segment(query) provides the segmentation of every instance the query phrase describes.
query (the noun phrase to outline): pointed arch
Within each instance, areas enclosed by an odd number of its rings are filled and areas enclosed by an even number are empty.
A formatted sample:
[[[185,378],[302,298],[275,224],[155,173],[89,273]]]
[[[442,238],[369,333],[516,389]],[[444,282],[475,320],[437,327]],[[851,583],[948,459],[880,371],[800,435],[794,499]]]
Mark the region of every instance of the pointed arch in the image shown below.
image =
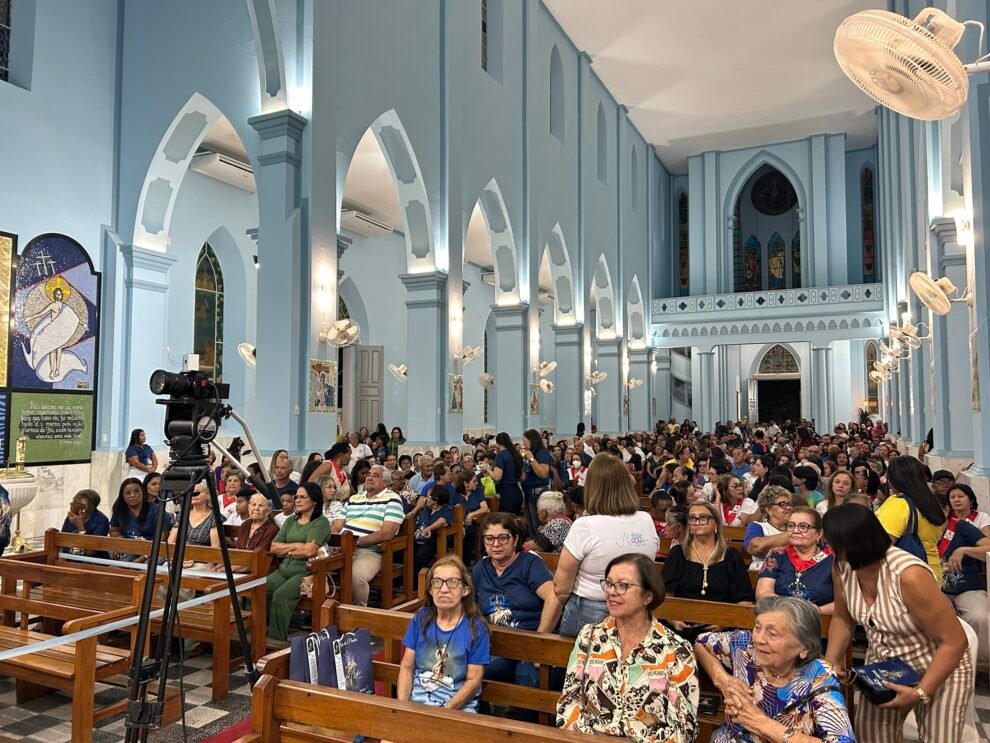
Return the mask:
[[[592,280],[591,295],[596,307],[596,339],[611,339],[617,336],[614,292],[612,279],[604,254],[600,254]]]
[[[143,248],[164,253],[167,249],[172,215],[178,193],[189,167],[192,157],[210,128],[223,114],[213,103],[199,93],[194,93],[173,119],[154,153],[141,188],[134,225],[132,244]]]
[[[646,344],[646,333],[645,310],[638,276],[634,275],[630,286],[627,304],[627,330],[630,348],[644,348]]]
[[[262,114],[286,108],[287,104],[284,63],[280,37],[278,32],[277,13],[274,0],[246,0],[254,37],[258,61]]]
[[[565,140],[565,109],[564,72],[560,53],[555,43],[551,50],[549,62],[549,132],[563,143]]]
[[[495,276],[495,294],[496,304],[518,304],[520,300],[517,250],[508,213],[501,192],[494,177],[481,191],[478,201],[489,237]]]
[[[756,356],[749,376],[768,375],[776,376],[787,375],[800,375],[800,356],[790,344],[779,343],[766,345]]]
[[[411,273],[423,273],[436,270],[438,265],[434,242],[431,211],[424,180],[410,140],[395,109],[389,109],[373,121],[369,128],[374,135],[384,156],[396,190],[401,211],[407,256],[407,270]],[[338,172],[345,178],[354,154],[353,149],[351,156],[338,164]],[[340,229],[340,212],[344,181],[340,180],[338,191],[338,232]]]
[[[548,259],[553,285],[555,324],[560,325],[574,325],[576,321],[575,299],[573,288],[573,274],[567,248],[559,223],[554,225],[543,250]]]

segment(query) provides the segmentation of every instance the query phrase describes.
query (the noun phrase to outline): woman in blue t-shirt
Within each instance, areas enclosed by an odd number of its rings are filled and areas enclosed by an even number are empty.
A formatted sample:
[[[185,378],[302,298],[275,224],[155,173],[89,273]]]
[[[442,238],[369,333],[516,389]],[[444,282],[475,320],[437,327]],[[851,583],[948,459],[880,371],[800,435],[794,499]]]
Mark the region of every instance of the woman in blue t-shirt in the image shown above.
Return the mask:
[[[471,579],[461,559],[455,555],[448,555],[436,562],[430,570],[426,583],[428,590],[424,607],[414,615],[402,642],[405,647],[398,678],[397,699],[476,713],[484,668],[490,661],[490,641],[487,628],[476,604]]]
[[[110,521],[110,536],[128,539],[143,539],[149,541],[153,539],[159,506],[147,502],[142,482],[135,478],[127,478],[121,484],[117,498],[112,507],[112,515]],[[171,526],[171,518],[166,514],[163,536],[167,536]],[[122,559],[134,561],[140,556],[136,555],[124,555]]]
[[[98,536],[109,536],[109,519],[97,509],[102,497],[95,491],[88,489],[84,489],[77,492],[71,501],[68,513],[61,529],[63,533]],[[85,550],[74,548],[70,551],[75,554],[83,554],[104,559],[109,558],[109,554],[104,551]]]
[[[143,479],[147,473],[156,472],[158,464],[157,458],[153,450],[146,442],[146,435],[143,429],[134,429],[131,434],[129,444],[124,456],[129,464],[128,478]]]
[[[983,662],[990,660],[990,646],[988,642],[988,625],[990,621],[990,606],[985,579],[980,573],[980,561],[985,561],[987,552],[990,548],[990,538],[986,536],[968,520],[964,519],[952,523],[950,514],[951,529],[947,529],[942,538],[936,545],[942,566],[942,589],[952,602],[958,615],[971,626],[979,638],[978,659]]]
[[[803,506],[792,509],[785,527],[790,539],[786,547],[772,549],[766,556],[755,590],[757,600],[774,595],[802,598],[817,606],[821,614],[832,614],[834,607],[834,591],[832,578],[833,556],[830,549],[822,546],[823,535],[821,514],[814,508]]]
[[[489,512],[488,503],[476,472],[466,469],[459,473],[454,487],[456,492],[451,499],[451,506],[461,505],[464,509],[464,515],[465,533],[463,542],[464,548],[463,558],[466,565],[471,565],[474,561],[475,548],[477,541],[477,535],[478,525]]]
[[[524,501],[520,481],[524,467],[523,459],[507,433],[501,432],[496,435],[495,445],[497,452],[491,473],[496,485],[500,501],[499,510],[503,512],[521,515]]]
[[[437,554],[437,543],[439,530],[454,523],[453,508],[449,505],[450,495],[447,484],[434,484],[426,495],[426,506],[417,514],[415,522],[416,526],[414,540],[416,544],[414,559],[414,571],[418,575],[420,570],[428,566]]]
[[[522,485],[530,538],[534,537],[540,525],[537,507],[537,501],[540,495],[549,487],[551,480],[552,455],[545,445],[538,431],[530,429],[523,433],[523,449],[521,455],[524,462],[524,472],[525,476]]]

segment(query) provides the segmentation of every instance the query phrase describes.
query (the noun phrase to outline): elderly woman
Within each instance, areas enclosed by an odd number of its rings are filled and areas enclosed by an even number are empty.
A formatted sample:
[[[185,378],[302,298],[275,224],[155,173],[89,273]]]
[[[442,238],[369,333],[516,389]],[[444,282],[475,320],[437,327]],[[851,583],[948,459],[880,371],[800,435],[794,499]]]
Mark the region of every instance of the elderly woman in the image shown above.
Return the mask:
[[[724,695],[726,719],[711,739],[712,743],[771,741],[775,743],[808,743],[815,740],[833,743],[854,743],[856,739],[835,672],[829,663],[821,659],[821,619],[815,608],[799,598],[774,596],[758,600],[755,609],[755,622],[753,631],[714,632],[701,635],[694,647],[698,663]]]
[[[248,518],[240,524],[236,544],[237,549],[256,551],[260,550],[268,552],[273,541],[279,530],[271,516],[270,500],[265,495],[255,494],[250,497],[248,508]],[[272,559],[269,563],[269,573],[273,572],[278,566],[278,559]],[[249,566],[242,566],[234,569],[235,572],[248,572]]]
[[[546,491],[540,495],[537,501],[537,512],[540,525],[534,538],[526,542],[525,549],[560,554],[573,521],[569,515],[569,506],[565,496],[562,492]]]
[[[270,550],[273,555],[283,558],[277,570],[267,577],[267,595],[269,623],[268,636],[279,641],[287,640],[290,616],[298,603],[302,579],[307,575],[307,560],[315,557],[320,546],[326,542],[330,533],[330,523],[323,515],[323,498],[319,487],[314,483],[307,482],[300,485],[294,499],[295,513],[287,518],[272,541]]]
[[[560,628],[561,635],[576,636],[584,625],[601,621],[608,615],[605,592],[601,589],[601,582],[605,577],[605,569],[613,558],[632,550],[654,559],[659,547],[659,541],[650,513],[639,510],[639,499],[634,489],[633,480],[621,459],[611,455],[595,456],[588,470],[584,492],[586,514],[573,523],[564,542],[554,579],[554,586],[557,597],[565,606]]]
[[[65,533],[75,533],[83,535],[108,536],[110,527],[109,519],[97,509],[101,499],[96,490],[84,489],[77,492],[70,503],[69,509],[61,529]]]
[[[792,494],[780,486],[770,485],[761,490],[757,503],[764,520],[749,522],[744,537],[744,547],[752,557],[750,571],[758,572],[762,567],[764,558],[772,549],[788,545],[789,538],[785,527],[794,504]]]
[[[973,693],[973,667],[969,656],[967,639],[949,599],[942,593],[927,562],[893,546],[888,532],[872,512],[852,503],[829,509],[824,519],[824,534],[835,555],[834,573],[835,607],[828,634],[827,657],[834,665],[842,662],[857,624],[865,628],[868,644],[865,662],[869,664],[897,657],[922,677],[920,683],[913,687],[888,682],[887,686],[896,693],[894,699],[878,707],[858,698],[855,707],[855,728],[861,741],[899,741],[907,712],[914,709],[921,741],[961,741],[966,708]]]
[[[555,629],[560,613],[560,606],[554,593],[552,575],[538,555],[520,550],[524,534],[516,517],[510,514],[496,512],[487,515],[482,524],[482,539],[486,556],[474,565],[472,576],[480,611],[489,624],[550,633]],[[531,663],[503,658],[493,658],[484,673],[486,679],[536,687],[539,680],[537,668]],[[526,712],[518,711],[520,718],[536,720]]]
[[[695,740],[698,731],[697,716],[699,689],[695,661],[689,644],[666,629],[652,614],[664,599],[664,587],[651,558],[636,552],[614,557],[607,566],[600,586],[607,597],[608,615],[603,621],[585,626],[580,632],[569,660],[562,693],[557,706],[557,726],[586,734],[622,737],[636,741],[666,741],[672,743],[687,743]]]
[[[855,489],[855,482],[852,473],[846,470],[839,470],[827,481],[826,488],[826,498],[817,504],[815,508],[820,514],[824,515],[829,509],[844,503],[846,499]]]
[[[822,546],[823,535],[821,515],[814,509],[804,506],[792,509],[786,527],[789,541],[786,547],[775,548],[767,555],[756,588],[757,599],[778,595],[802,598],[817,606],[821,614],[832,614],[834,607],[834,593],[832,577],[833,556],[830,548]]]
[[[990,515],[978,510],[977,497],[971,487],[962,483],[953,483],[946,492],[946,498],[950,507],[946,528],[947,532],[954,531],[956,524],[962,521],[970,522],[973,527],[982,532],[984,536],[990,537]]]
[[[714,504],[720,510],[723,524],[727,526],[745,526],[758,516],[758,507],[756,502],[746,497],[745,482],[739,477],[732,474],[726,474],[719,479]]]
[[[397,698],[402,701],[411,701],[437,707],[477,713],[484,667],[490,662],[488,630],[475,601],[471,579],[462,561],[454,554],[439,559],[431,568],[426,579],[428,590],[424,607],[417,612],[410,623],[403,641],[404,649],[397,684]]]

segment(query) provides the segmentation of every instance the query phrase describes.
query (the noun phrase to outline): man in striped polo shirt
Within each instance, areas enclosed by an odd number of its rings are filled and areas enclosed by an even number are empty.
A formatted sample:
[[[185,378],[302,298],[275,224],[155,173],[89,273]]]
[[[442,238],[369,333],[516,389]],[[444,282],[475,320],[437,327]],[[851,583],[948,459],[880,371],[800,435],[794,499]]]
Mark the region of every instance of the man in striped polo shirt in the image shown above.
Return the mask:
[[[404,509],[400,497],[386,486],[385,467],[376,464],[367,473],[364,493],[352,494],[347,502],[343,517],[336,519],[332,526],[331,533],[339,533],[344,530],[352,532],[356,537],[356,548],[352,557],[353,599],[356,605],[367,606],[369,593],[369,584],[380,571],[382,558],[377,545],[395,537],[404,519]]]

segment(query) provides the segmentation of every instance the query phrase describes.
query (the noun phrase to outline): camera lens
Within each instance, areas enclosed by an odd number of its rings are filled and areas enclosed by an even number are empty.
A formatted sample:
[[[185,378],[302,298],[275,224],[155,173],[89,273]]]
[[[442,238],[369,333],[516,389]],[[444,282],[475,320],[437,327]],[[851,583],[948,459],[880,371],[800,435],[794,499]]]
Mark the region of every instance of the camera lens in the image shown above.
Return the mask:
[[[150,389],[154,395],[161,395],[168,394],[176,397],[186,395],[191,393],[193,388],[191,382],[185,375],[161,370],[157,370],[151,375],[150,382]]]

